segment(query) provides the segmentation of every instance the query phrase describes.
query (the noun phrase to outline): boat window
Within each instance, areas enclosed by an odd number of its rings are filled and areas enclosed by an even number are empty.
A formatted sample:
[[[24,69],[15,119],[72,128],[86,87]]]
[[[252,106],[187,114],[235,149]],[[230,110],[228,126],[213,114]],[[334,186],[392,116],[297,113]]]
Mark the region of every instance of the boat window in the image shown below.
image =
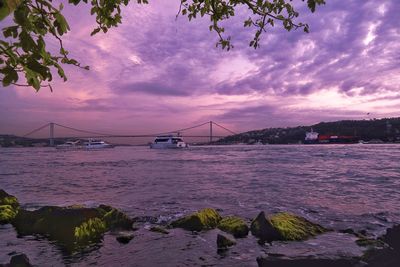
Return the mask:
[[[173,138],[173,141],[183,142],[184,141],[180,138]]]
[[[168,142],[169,138],[157,138],[155,141],[155,143],[162,142]]]

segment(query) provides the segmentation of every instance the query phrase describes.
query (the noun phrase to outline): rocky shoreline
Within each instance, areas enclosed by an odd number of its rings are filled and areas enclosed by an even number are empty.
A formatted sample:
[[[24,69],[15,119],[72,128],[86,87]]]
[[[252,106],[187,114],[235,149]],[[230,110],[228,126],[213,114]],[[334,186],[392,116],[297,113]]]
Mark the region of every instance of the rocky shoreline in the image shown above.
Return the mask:
[[[291,243],[304,241],[328,234],[345,234],[353,237],[357,245],[363,247],[363,251],[361,255],[310,256],[305,254],[293,256],[276,253],[267,253],[256,259],[258,266],[301,266],[333,266],[344,267],[351,266],[392,267],[400,265],[400,224],[386,230],[386,234],[378,238],[371,237],[366,231],[355,232],[351,229],[346,229],[339,232],[312,222],[298,215],[286,212],[266,215],[262,210],[251,222],[236,216],[222,216],[216,209],[206,208],[173,221],[164,227],[158,226],[152,226],[147,230],[163,235],[169,235],[176,227],[195,233],[216,229],[220,231],[215,242],[218,252],[225,251],[236,245],[251,234],[258,240],[253,246],[265,246],[273,242],[284,242]],[[12,224],[19,237],[34,235],[42,237],[55,242],[65,251],[72,253],[101,242],[105,233],[110,232],[115,233],[117,242],[123,245],[134,241],[134,232],[138,229],[135,219],[128,216],[118,209],[105,205],[100,205],[95,208],[89,208],[77,205],[67,207],[47,206],[31,211],[22,208],[17,198],[0,189],[0,224]],[[10,263],[0,264],[0,266],[32,266],[25,254],[12,255]],[[23,262],[18,265],[14,262]]]

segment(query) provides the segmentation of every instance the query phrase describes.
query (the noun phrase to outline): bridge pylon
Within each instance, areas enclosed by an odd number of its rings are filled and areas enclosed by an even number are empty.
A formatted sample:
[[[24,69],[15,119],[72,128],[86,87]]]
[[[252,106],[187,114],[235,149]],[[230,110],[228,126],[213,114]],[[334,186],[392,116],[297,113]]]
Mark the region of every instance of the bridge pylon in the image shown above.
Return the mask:
[[[209,122],[210,126],[210,132],[209,139],[210,137],[209,142],[212,143],[213,139],[213,122],[211,121]]]
[[[49,144],[51,147],[54,146],[54,124],[52,121],[50,124],[49,122],[50,133]]]

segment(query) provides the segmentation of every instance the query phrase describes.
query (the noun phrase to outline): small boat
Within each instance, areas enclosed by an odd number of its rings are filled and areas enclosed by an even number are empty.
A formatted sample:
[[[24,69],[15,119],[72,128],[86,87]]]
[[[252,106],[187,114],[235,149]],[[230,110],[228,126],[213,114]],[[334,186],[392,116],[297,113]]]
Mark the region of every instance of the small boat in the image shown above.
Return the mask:
[[[167,136],[157,136],[152,144],[151,142],[150,144],[150,148],[160,149],[169,148],[187,148],[188,146],[183,140],[181,136],[165,135]]]
[[[56,149],[67,150],[74,150],[83,149],[83,148],[82,144],[80,140],[75,140],[77,141],[67,141],[63,144],[58,145],[57,144]]]
[[[87,139],[89,140],[83,144],[83,149],[99,149],[108,148],[112,148],[115,146],[113,145],[108,143],[102,140],[91,139]]]

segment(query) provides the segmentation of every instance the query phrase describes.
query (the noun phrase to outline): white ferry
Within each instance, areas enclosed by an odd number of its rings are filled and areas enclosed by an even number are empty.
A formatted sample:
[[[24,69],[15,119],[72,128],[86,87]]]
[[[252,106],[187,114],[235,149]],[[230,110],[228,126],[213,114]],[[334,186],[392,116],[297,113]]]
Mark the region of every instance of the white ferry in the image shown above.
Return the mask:
[[[88,139],[85,143],[80,140],[74,141],[68,141],[63,144],[58,145],[57,144],[56,149],[65,150],[85,150],[109,148],[113,148],[115,146],[113,145],[101,140],[92,139]]]
[[[84,142],[83,147],[85,149],[99,149],[108,148],[112,148],[115,146],[113,145],[108,143],[102,140],[90,139],[89,138],[87,142]]]
[[[67,150],[74,150],[83,149],[83,148],[82,144],[80,140],[76,140],[78,141],[67,141],[63,144],[58,145],[57,144],[56,149]]]
[[[154,142],[150,144],[150,148],[158,149],[171,148],[186,148],[189,146],[183,141],[182,137],[178,136],[168,135],[166,136],[157,136],[154,141]]]

